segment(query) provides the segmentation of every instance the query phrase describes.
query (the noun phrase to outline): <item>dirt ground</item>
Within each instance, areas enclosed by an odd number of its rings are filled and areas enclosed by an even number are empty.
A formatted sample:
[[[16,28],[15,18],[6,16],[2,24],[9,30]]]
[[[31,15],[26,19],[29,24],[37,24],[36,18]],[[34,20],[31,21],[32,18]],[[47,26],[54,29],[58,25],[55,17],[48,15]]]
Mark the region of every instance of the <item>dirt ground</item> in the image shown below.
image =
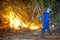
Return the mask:
[[[0,29],[0,40],[60,40],[60,35],[56,33],[57,34],[52,33],[53,35],[48,34],[48,32],[45,32],[44,38],[41,38],[41,33],[39,29],[38,31],[26,30],[27,29],[20,31],[8,29]]]

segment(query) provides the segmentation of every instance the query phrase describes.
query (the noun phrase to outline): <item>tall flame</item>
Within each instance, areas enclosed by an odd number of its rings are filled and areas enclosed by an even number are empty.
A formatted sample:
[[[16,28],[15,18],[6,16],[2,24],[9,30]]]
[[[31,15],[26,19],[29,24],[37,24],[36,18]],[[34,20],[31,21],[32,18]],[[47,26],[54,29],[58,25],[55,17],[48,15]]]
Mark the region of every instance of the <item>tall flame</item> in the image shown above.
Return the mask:
[[[14,29],[19,30],[22,28],[27,28],[32,30],[36,30],[41,28],[42,26],[42,24],[40,23],[28,22],[26,21],[25,23],[22,19],[26,20],[25,17],[24,17],[21,15],[20,14],[18,15],[14,12],[12,12],[14,11],[9,9],[8,8],[9,12],[8,11],[6,15],[2,14],[2,16],[7,20],[7,24],[9,21],[10,27],[10,28]],[[5,23],[5,22],[4,21],[4,23]]]
[[[10,27],[15,29],[20,30],[20,27],[24,28],[28,28],[32,30],[36,30],[40,28],[41,25],[42,26],[41,24],[40,26],[35,24],[33,23],[27,24],[29,23],[25,23],[21,20],[23,19],[20,19],[16,14],[15,16],[14,12],[10,12]]]
[[[18,15],[14,15],[14,12],[10,12],[10,24],[11,28],[13,28],[19,30],[20,29],[19,26],[21,26],[21,23],[17,16]]]

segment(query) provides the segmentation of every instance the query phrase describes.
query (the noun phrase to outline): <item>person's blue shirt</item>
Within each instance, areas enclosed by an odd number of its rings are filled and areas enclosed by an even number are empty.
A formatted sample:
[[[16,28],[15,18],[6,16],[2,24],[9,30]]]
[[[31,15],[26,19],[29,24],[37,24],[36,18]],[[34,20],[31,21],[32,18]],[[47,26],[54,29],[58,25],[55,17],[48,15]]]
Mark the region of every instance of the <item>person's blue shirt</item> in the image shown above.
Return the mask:
[[[47,22],[49,23],[50,17],[49,13],[45,12],[43,14],[44,22],[43,20],[44,23]]]

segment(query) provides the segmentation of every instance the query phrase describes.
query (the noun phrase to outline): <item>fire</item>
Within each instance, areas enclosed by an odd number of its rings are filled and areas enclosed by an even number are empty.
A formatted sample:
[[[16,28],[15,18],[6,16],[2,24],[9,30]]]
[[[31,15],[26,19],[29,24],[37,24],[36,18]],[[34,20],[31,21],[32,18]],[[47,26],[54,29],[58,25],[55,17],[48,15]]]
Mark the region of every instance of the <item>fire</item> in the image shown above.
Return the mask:
[[[20,27],[24,28],[28,28],[32,30],[36,30],[40,28],[41,24],[40,26],[33,23],[25,23],[21,20],[23,19],[20,19],[16,14],[15,16],[14,12],[10,12],[10,27],[16,29],[16,30],[20,30]]]
[[[28,25],[24,23],[21,25],[24,27],[28,27]]]
[[[33,23],[32,23],[30,27],[31,30],[35,30],[39,29],[39,26],[38,26]]]
[[[20,26],[20,21],[19,20],[15,18],[14,21],[15,30],[16,29],[18,29],[19,24]]]
[[[13,12],[10,12],[10,27],[18,30],[21,29],[19,27],[21,24],[20,20],[18,18],[16,14],[15,16]]]
[[[27,28],[31,30],[37,30],[41,28],[42,26],[42,24],[41,23],[37,23],[24,21],[22,19],[26,20],[25,17],[24,17],[21,15],[14,12],[12,11],[14,10],[10,10],[12,8],[9,8],[9,12],[8,11],[6,15],[2,14],[4,15],[2,15],[4,19],[5,18],[7,21],[6,20],[7,24],[9,21],[10,28],[13,29],[20,30],[22,28]],[[4,21],[4,23],[5,23],[5,22]]]

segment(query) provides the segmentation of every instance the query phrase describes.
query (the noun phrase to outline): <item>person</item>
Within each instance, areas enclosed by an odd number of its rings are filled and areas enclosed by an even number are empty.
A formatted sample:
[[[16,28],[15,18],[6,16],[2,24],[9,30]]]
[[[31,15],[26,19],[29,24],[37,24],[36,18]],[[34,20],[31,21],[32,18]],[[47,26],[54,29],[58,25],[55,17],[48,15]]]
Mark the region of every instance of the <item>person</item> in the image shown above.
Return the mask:
[[[47,8],[47,9],[43,14],[43,26],[41,31],[42,35],[41,35],[43,38],[44,34],[44,33],[46,30],[47,29],[50,34],[51,34],[49,26],[50,16],[50,14],[51,8]]]

